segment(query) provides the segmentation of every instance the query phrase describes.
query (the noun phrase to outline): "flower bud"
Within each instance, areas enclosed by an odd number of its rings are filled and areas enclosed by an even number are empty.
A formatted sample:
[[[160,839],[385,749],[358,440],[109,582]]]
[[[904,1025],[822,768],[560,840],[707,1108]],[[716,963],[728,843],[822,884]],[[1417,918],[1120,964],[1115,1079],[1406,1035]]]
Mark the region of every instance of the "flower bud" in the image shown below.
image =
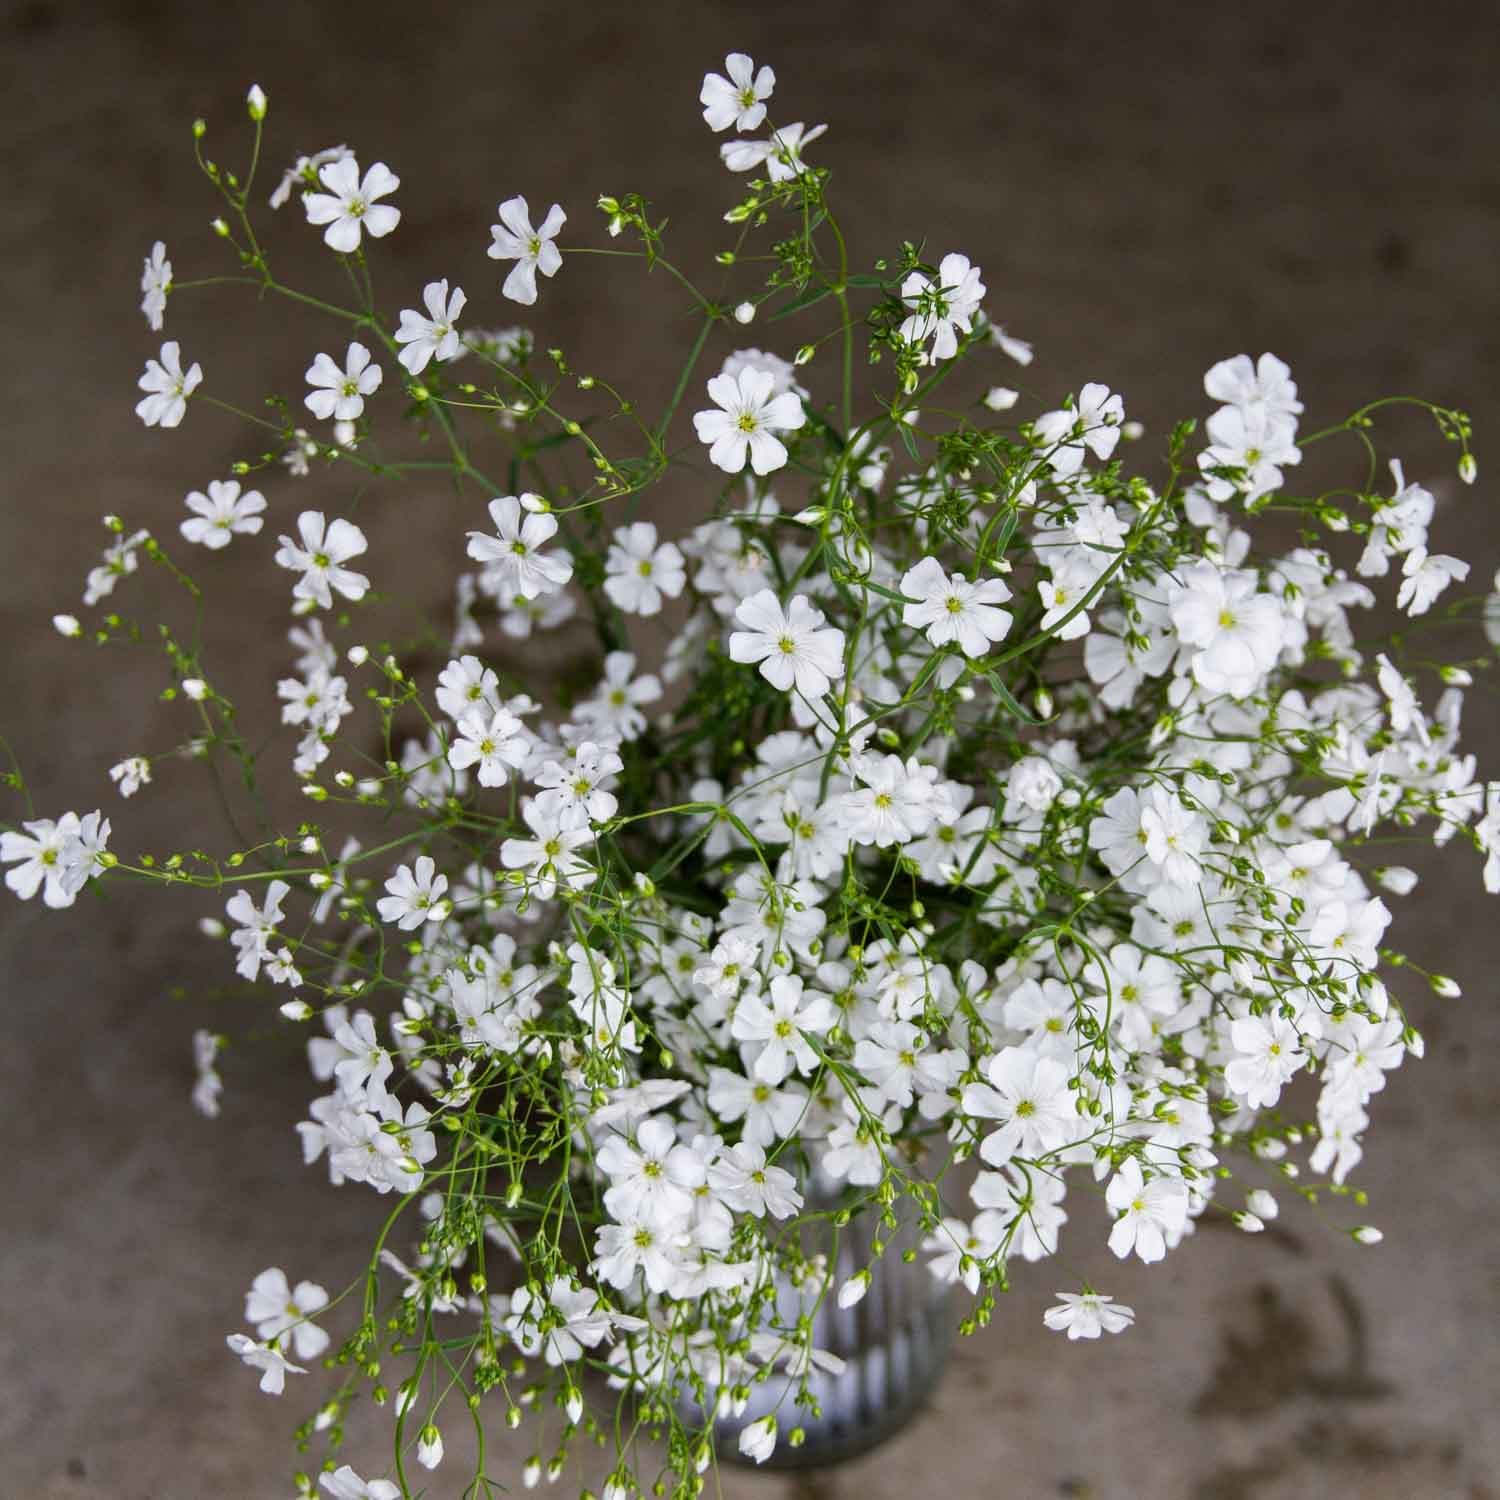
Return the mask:
[[[1364,1225],[1356,1228],[1350,1232],[1352,1238],[1359,1244],[1372,1246],[1381,1242],[1384,1237],[1382,1232],[1373,1226]]]
[[[259,122],[265,119],[268,106],[268,100],[260,85],[254,84],[247,93],[247,105],[249,116],[252,121]]]
[[[1247,1209],[1261,1220],[1266,1221],[1274,1220],[1279,1212],[1279,1206],[1274,1196],[1266,1189],[1254,1189],[1246,1195]]]
[[[996,386],[989,389],[984,398],[984,404],[992,411],[999,412],[1008,411],[1015,406],[1019,398],[1019,393],[1011,388]]]
[[[1467,485],[1473,485],[1477,478],[1477,462],[1472,453],[1465,452],[1460,458],[1458,466],[1458,473],[1462,482]]]
[[[280,1014],[289,1021],[300,1022],[310,1019],[314,1013],[311,1006],[305,1001],[299,1000],[295,1000],[284,1003],[280,1008]]]
[[[1385,889],[1401,896],[1407,895],[1419,883],[1417,872],[1407,867],[1399,866],[1381,867],[1376,873],[1377,882]]]
[[[743,301],[734,308],[734,316],[737,322],[744,326],[752,322],[756,315],[756,309],[755,304],[749,301]]]
[[[82,635],[81,625],[77,618],[70,614],[57,614],[52,617],[52,623],[56,631],[65,637],[78,637]]]
[[[1450,977],[1433,973],[1429,980],[1432,990],[1442,998],[1453,999],[1461,998],[1462,993],[1460,986]]]
[[[210,227],[217,236],[224,238],[228,238],[230,233],[229,227],[224,219],[220,218],[215,218],[211,223]]]
[[[837,1304],[840,1309],[848,1309],[862,1300],[868,1291],[872,1280],[871,1273],[865,1268],[847,1278],[839,1289],[837,1296]]]

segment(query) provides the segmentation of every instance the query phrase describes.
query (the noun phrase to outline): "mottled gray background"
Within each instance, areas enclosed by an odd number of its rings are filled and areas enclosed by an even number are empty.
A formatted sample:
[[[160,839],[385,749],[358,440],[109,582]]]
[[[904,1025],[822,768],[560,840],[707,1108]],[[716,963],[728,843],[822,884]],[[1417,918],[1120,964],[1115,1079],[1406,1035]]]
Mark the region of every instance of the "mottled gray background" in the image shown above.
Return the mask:
[[[469,289],[473,323],[510,321],[486,247],[493,203],[516,191],[570,208],[570,234],[599,243],[593,196],[635,188],[654,198],[685,260],[717,247],[728,192],[695,102],[700,74],[737,46],[778,68],[777,117],[831,123],[814,159],[832,165],[858,259],[920,233],[983,264],[992,313],[1040,348],[1025,388],[1043,402],[1094,378],[1118,387],[1148,428],[1143,463],[1174,417],[1201,410],[1200,372],[1218,356],[1272,348],[1292,363],[1315,425],[1377,393],[1415,391],[1473,409],[1486,478],[1457,494],[1448,449],[1404,417],[1383,433],[1444,498],[1437,535],[1488,575],[1500,557],[1490,491],[1496,384],[1497,44],[1492,6],[881,4],[511,5],[78,4],[30,0],[0,7],[0,218],[5,314],[0,721],[45,811],[106,805],[121,849],[159,848],[166,814],[183,842],[221,841],[205,783],[183,770],[124,805],[104,780],[113,759],[180,739],[184,709],[158,704],[159,659],[69,647],[45,623],[75,601],[108,509],[169,534],[182,500],[248,447],[242,429],[200,404],[177,433],[144,432],[132,415],[135,376],[155,345],[136,312],[140,257],[163,236],[182,279],[217,264],[212,200],[190,165],[188,122],[202,114],[215,155],[239,159],[245,86],[257,79],[272,96],[268,163],[342,139],[401,173],[403,224],[375,255],[389,305],[411,304],[425,278],[448,274]],[[1386,1245],[1361,1252],[1308,1211],[1288,1211],[1271,1237],[1207,1230],[1159,1272],[1110,1262],[1099,1223],[1072,1225],[1067,1267],[1025,1271],[914,1430],[850,1470],[808,1486],[817,1495],[1278,1500],[1332,1496],[1475,1500],[1500,1494],[1495,1203],[1496,915],[1469,857],[1404,906],[1407,946],[1465,984],[1458,1003],[1404,989],[1430,1046],[1378,1099],[1364,1180]],[[269,1500],[289,1494],[289,1436],[303,1397],[267,1400],[221,1346],[251,1275],[272,1261],[335,1286],[354,1273],[380,1204],[300,1170],[291,1128],[311,1090],[290,1037],[236,1045],[218,1123],[191,1114],[188,1038],[198,1023],[244,1032],[254,1012],[226,991],[224,954],[193,936],[188,903],[121,890],[60,918],[3,900],[5,1140],[0,1245],[0,1500]],[[625,270],[567,265],[535,318],[542,339],[649,394],[673,369],[670,289]],[[261,382],[292,390],[328,327],[221,295],[172,301],[168,331],[206,366],[206,390],[254,401]],[[408,487],[366,504],[372,563],[432,603],[478,501]],[[243,609],[209,634],[219,677],[262,706],[287,657],[275,620],[287,579],[267,566],[235,584]],[[1041,1329],[1046,1294],[1084,1274],[1138,1308],[1138,1329],[1101,1347],[1072,1346]],[[290,209],[269,242],[286,274],[328,275],[314,236]],[[1467,722],[1473,747],[1500,765],[1493,699],[1476,690]],[[265,484],[275,532],[314,492],[271,475]],[[352,1453],[379,1473],[383,1420],[357,1423]],[[726,1493],[789,1496],[787,1481],[729,1476]],[[696,500],[690,486],[657,501],[656,515],[686,520]],[[223,588],[249,548],[200,569]],[[337,510],[349,496],[326,478],[316,499]],[[457,1459],[429,1493],[458,1495]]]

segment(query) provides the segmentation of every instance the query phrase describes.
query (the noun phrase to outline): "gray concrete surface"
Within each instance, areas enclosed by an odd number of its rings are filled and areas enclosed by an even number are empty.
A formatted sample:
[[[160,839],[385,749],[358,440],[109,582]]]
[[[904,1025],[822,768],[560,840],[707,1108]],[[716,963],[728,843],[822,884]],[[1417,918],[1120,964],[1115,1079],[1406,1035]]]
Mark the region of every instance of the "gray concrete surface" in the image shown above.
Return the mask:
[[[104,772],[119,753],[173,743],[181,724],[145,654],[79,655],[49,633],[47,616],[72,605],[106,509],[166,530],[182,497],[242,451],[239,431],[203,408],[176,434],[144,433],[132,415],[134,377],[153,344],[136,312],[139,259],[160,235],[181,269],[209,263],[211,201],[192,172],[186,124],[201,113],[226,160],[250,80],[272,95],[271,160],[343,139],[402,173],[403,226],[379,251],[380,283],[408,302],[429,274],[455,276],[495,322],[509,318],[484,250],[493,202],[515,191],[563,199],[586,235],[597,192],[640,189],[670,215],[685,257],[713,247],[725,188],[694,103],[700,74],[733,46],[775,63],[781,114],[832,124],[819,146],[865,259],[921,231],[983,264],[993,312],[1041,349],[1026,383],[1044,400],[1093,377],[1117,387],[1154,434],[1199,405],[1198,377],[1215,357],[1270,347],[1292,362],[1315,422],[1378,392],[1414,391],[1472,406],[1487,479],[1461,498],[1463,550],[1485,576],[1500,559],[1491,484],[1500,344],[1496,313],[1498,46],[1492,7],[865,4],[497,7],[22,2],[0,8],[0,262],[5,272],[4,446],[0,446],[0,722],[45,809],[111,803]],[[1497,915],[1463,856],[1404,910],[1407,946],[1464,982],[1459,1003],[1410,994],[1430,1051],[1377,1099],[1365,1180],[1386,1244],[1361,1252],[1303,1211],[1272,1238],[1206,1231],[1158,1273],[1113,1265],[1072,1225],[1069,1275],[1023,1273],[989,1330],[964,1344],[929,1413],[901,1439],[841,1473],[806,1482],[726,1475],[725,1494],[1107,1500],[1484,1500],[1500,1493],[1500,1270],[1495,1221]],[[208,1125],[189,1111],[189,1036],[198,1023],[243,1030],[251,1013],[180,903],[126,891],[62,918],[0,902],[5,1144],[0,1177],[0,1500],[270,1500],[287,1495],[296,1405],[263,1399],[221,1346],[251,1275],[273,1260],[332,1285],[355,1269],[378,1205],[299,1169],[291,1128],[310,1090],[289,1038],[245,1039],[227,1061],[224,1117]],[[541,334],[650,392],[669,376],[652,320],[672,305],[664,287],[569,268],[544,298]],[[173,304],[170,323],[217,390],[249,356],[294,388],[315,332],[223,297]],[[370,523],[375,556],[401,549],[413,593],[435,600],[448,557],[424,538],[452,532],[458,500],[410,490]],[[1083,1273],[1138,1308],[1138,1329],[1097,1349],[1072,1346],[1041,1329],[1042,1298]],[[111,811],[120,848],[147,848],[164,806],[183,827],[214,828],[207,788],[187,774]],[[226,675],[263,700],[284,659],[277,634],[230,621],[211,638]],[[1391,431],[1416,477],[1450,473],[1445,448],[1404,420]],[[1500,766],[1493,695],[1475,692],[1470,742]],[[306,230],[289,219],[272,236],[273,253],[317,271]],[[283,579],[243,584],[247,621],[271,620]],[[379,1453],[385,1422],[357,1419],[351,1455]],[[677,489],[655,499],[659,516],[690,515],[696,497]],[[266,488],[278,521],[295,502],[273,479]],[[446,1468],[429,1493],[457,1496]]]

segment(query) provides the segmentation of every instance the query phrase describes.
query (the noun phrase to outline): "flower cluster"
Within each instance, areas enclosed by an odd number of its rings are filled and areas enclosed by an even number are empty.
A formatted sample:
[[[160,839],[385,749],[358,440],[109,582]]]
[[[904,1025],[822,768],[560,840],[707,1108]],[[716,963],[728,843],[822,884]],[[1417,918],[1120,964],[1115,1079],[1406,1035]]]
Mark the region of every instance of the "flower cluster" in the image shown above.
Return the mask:
[[[1157,1263],[1214,1212],[1253,1232],[1278,1213],[1276,1192],[1348,1198],[1375,1093],[1422,1041],[1406,1010],[1414,967],[1388,946],[1391,907],[1417,876],[1371,858],[1375,828],[1476,847],[1488,890],[1500,889],[1500,790],[1458,746],[1466,668],[1362,644],[1354,622],[1396,564],[1396,605],[1429,623],[1463,624],[1444,592],[1468,566],[1428,547],[1434,499],[1393,461],[1394,495],[1356,486],[1305,499],[1286,484],[1307,449],[1367,433],[1382,402],[1309,436],[1292,373],[1271,353],[1215,363],[1203,382],[1214,412],[1173,432],[1160,476],[1132,473],[1124,398],[1097,382],[1027,420],[990,361],[1033,354],[992,320],[981,268],[956,251],[930,265],[910,243],[855,272],[820,170],[801,156],[824,127],[765,125],[776,75],[733,53],[699,96],[710,128],[765,133],[721,148],[748,190],[726,214],[725,289],[709,296],[672,262],[639,196],[602,198],[607,230],[678,281],[702,331],[658,420],[524,331],[459,329],[471,307],[539,303],[543,277],[584,275],[588,244],[558,244],[568,216],[503,201],[489,254],[511,269],[473,298],[441,277],[392,319],[374,297],[375,242],[399,229],[398,177],[338,146],[297,161],[276,189],[358,273],[356,306],[293,299],[361,338],[309,348],[308,393],[281,397],[278,441],[187,498],[186,541],[291,572],[292,670],[273,685],[290,741],[252,749],[192,635],[160,625],[171,696],[189,700],[186,743],[153,756],[127,745],[111,776],[132,803],[179,754],[246,785],[289,763],[311,816],[249,847],[116,859],[101,814],[27,822],[0,845],[15,894],[69,906],[91,879],[133,877],[193,890],[247,985],[273,984],[320,1088],[298,1129],[305,1161],[395,1203],[338,1348],[320,1326],[342,1299],[268,1269],[229,1344],[276,1394],[320,1356],[344,1378],[314,1426],[337,1435],[360,1381],[399,1367],[394,1482],[326,1464],[318,1485],[333,1497],[408,1495],[407,1459],[443,1461],[440,1417],[456,1400],[520,1426],[545,1402],[563,1410],[562,1443],[520,1477],[557,1479],[585,1417],[584,1371],[661,1439],[680,1494],[695,1494],[713,1449],[705,1425],[743,1415],[751,1387],[783,1382],[782,1412],[742,1426],[740,1449],[758,1461],[797,1436],[809,1372],[838,1364],[779,1294],[788,1284],[847,1307],[884,1273],[879,1257],[835,1289],[828,1256],[799,1231],[858,1213],[916,1223],[931,1277],[973,1299],[965,1329],[987,1320],[1002,1290],[1041,1296],[1018,1264],[1063,1259],[1068,1236]],[[376,513],[386,485],[429,471],[442,453],[471,522],[421,532],[455,567],[454,597],[403,645],[382,613],[403,571],[346,512]],[[148,562],[199,598],[152,532],[109,518],[113,540],[83,596],[91,608]],[[217,226],[265,297],[288,297],[251,226],[251,185],[209,170],[231,216]],[[175,427],[203,378],[169,342],[146,369],[142,421]],[[1136,1314],[1087,1286],[1032,1314],[1075,1340],[1123,1331]],[[629,505],[675,467],[694,476],[702,517],[667,536]],[[726,344],[764,308],[801,317],[808,334],[788,355]],[[158,241],[142,282],[153,330],[184,294]],[[225,1038],[200,1032],[198,1103],[219,1111]],[[1303,523],[1295,548],[1258,549],[1254,516],[1274,504]],[[146,635],[119,613],[58,629],[105,645]],[[1433,419],[1475,478],[1463,413],[1413,402]],[[610,1491],[635,1491],[634,1459],[622,1448]],[[703,390],[684,449],[668,434]],[[386,1248],[393,1226],[410,1229],[411,1261]],[[748,244],[773,268],[747,287]],[[267,101],[250,96],[258,153]],[[292,427],[299,396],[319,430]],[[871,391],[854,376],[863,339]]]

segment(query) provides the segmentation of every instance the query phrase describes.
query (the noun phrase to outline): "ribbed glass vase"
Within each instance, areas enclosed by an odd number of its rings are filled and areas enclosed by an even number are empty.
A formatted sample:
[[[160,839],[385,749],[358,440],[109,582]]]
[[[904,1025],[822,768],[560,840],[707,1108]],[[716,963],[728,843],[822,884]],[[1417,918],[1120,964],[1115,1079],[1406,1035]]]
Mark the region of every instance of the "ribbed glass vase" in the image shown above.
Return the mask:
[[[737,1441],[743,1428],[774,1411],[781,1439],[764,1467],[803,1468],[839,1463],[884,1441],[909,1423],[939,1383],[947,1361],[953,1331],[948,1288],[931,1275],[924,1255],[905,1263],[903,1252],[920,1248],[916,1206],[904,1198],[894,1206],[900,1228],[893,1230],[882,1224],[878,1206],[861,1208],[837,1232],[830,1221],[817,1221],[804,1229],[804,1252],[826,1254],[832,1271],[828,1292],[819,1306],[816,1288],[781,1284],[776,1297],[783,1326],[793,1326],[804,1313],[813,1321],[812,1345],[845,1361],[839,1375],[814,1367],[804,1382],[817,1403],[819,1415],[796,1403],[803,1379],[777,1372],[750,1386],[750,1400],[741,1415],[723,1417],[714,1425],[720,1461],[744,1462]],[[851,1275],[868,1267],[874,1276],[864,1298],[846,1310],[837,1306],[837,1290]],[[839,1185],[815,1182],[807,1189],[807,1210],[835,1210],[847,1194]],[[796,1448],[786,1438],[798,1426],[806,1435]],[[871,1246],[877,1238],[885,1243],[885,1252],[876,1263]]]

